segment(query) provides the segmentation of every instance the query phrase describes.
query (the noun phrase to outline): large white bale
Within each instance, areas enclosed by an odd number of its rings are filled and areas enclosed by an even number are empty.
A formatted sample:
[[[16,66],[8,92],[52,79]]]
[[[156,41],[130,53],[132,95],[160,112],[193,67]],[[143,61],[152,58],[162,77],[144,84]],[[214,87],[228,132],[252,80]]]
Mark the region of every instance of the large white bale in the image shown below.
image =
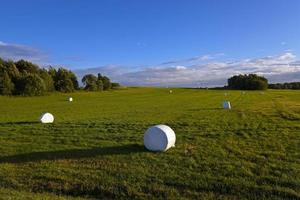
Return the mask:
[[[229,101],[224,101],[223,104],[222,104],[224,109],[231,109],[231,105]]]
[[[69,102],[72,102],[73,100],[72,96],[71,98],[70,96],[68,99]]]
[[[43,113],[40,118],[41,123],[53,123],[54,121],[54,116],[50,113]]]
[[[165,151],[169,149],[170,148],[175,146],[176,138],[175,132],[168,126],[164,125],[154,125],[156,126],[149,127],[146,131],[144,135],[144,144],[147,149],[151,151]]]

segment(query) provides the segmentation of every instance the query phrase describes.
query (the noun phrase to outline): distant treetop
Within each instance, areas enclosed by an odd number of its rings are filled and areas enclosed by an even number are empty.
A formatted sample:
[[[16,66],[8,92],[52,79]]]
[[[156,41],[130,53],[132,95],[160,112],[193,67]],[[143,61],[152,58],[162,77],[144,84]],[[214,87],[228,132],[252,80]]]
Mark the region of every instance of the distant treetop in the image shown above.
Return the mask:
[[[55,91],[64,92],[72,92],[80,89],[78,81],[76,76],[73,72],[62,67],[57,69],[50,66],[49,69],[41,68],[37,65],[25,60],[20,60],[16,62],[9,60],[5,60],[0,58],[0,95],[12,95],[35,96],[43,95],[46,93]],[[91,74],[85,75],[82,81],[84,85],[84,89],[90,91],[99,91],[112,89],[112,84],[109,78],[105,76],[102,76],[99,72],[98,77]],[[115,83],[114,86],[119,88],[119,84]]]

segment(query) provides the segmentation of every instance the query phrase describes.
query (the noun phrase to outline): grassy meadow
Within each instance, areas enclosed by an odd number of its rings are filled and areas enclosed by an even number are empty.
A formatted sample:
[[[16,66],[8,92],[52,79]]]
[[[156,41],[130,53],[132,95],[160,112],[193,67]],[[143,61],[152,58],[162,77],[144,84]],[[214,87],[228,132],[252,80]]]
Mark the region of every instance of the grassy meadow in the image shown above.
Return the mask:
[[[0,199],[300,199],[300,91],[280,90],[269,90],[263,93],[256,91],[248,91],[244,94],[240,91],[205,90],[189,89],[172,89],[172,95],[167,88],[130,88],[121,90],[105,92],[81,92],[66,94],[58,93],[40,97],[0,97]],[[176,146],[163,153],[148,152],[143,145],[143,134],[147,127],[157,124],[167,124],[176,132]],[[42,112],[51,112],[55,117],[55,122],[51,124],[41,124],[38,120]],[[232,105],[232,110],[223,110],[220,103],[224,100],[229,100]],[[66,100],[70,94],[74,98],[73,103]]]

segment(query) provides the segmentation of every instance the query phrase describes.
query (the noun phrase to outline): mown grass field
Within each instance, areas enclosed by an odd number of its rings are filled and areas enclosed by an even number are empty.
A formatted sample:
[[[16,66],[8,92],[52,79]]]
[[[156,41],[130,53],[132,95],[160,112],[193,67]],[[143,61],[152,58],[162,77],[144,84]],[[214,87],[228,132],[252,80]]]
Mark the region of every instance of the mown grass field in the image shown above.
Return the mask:
[[[0,97],[0,199],[300,199],[300,91],[270,90],[262,94],[256,91],[243,93],[239,91],[226,91],[230,95],[224,96],[224,91],[187,89],[172,89],[173,93],[169,94],[169,89],[140,88],[131,88],[116,91],[97,93],[80,92],[71,94],[75,101],[68,103],[67,98],[70,94],[56,94],[40,97]],[[177,136],[176,147],[162,153],[147,152],[143,146],[143,134],[147,127],[156,124],[166,124],[173,128]],[[47,111],[55,115],[55,124],[41,124],[37,122],[41,113]],[[221,110],[221,102],[226,99],[231,101],[233,110]]]

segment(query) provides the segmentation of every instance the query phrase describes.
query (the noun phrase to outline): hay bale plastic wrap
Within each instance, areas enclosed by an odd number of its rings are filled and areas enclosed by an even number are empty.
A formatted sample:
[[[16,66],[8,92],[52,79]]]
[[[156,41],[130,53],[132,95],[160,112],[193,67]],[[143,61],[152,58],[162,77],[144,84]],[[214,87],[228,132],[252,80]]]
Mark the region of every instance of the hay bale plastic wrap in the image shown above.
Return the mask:
[[[170,148],[175,146],[176,138],[175,132],[168,126],[164,125],[154,125],[156,126],[149,127],[146,131],[144,135],[144,144],[147,149],[151,151],[165,151],[169,149]]]
[[[40,122],[43,123],[53,123],[54,121],[54,116],[50,113],[43,113],[40,118]]]
[[[231,109],[231,105],[229,101],[224,101],[222,105],[224,109]]]
[[[73,100],[72,96],[71,98],[70,96],[68,99],[69,102],[72,102]]]

